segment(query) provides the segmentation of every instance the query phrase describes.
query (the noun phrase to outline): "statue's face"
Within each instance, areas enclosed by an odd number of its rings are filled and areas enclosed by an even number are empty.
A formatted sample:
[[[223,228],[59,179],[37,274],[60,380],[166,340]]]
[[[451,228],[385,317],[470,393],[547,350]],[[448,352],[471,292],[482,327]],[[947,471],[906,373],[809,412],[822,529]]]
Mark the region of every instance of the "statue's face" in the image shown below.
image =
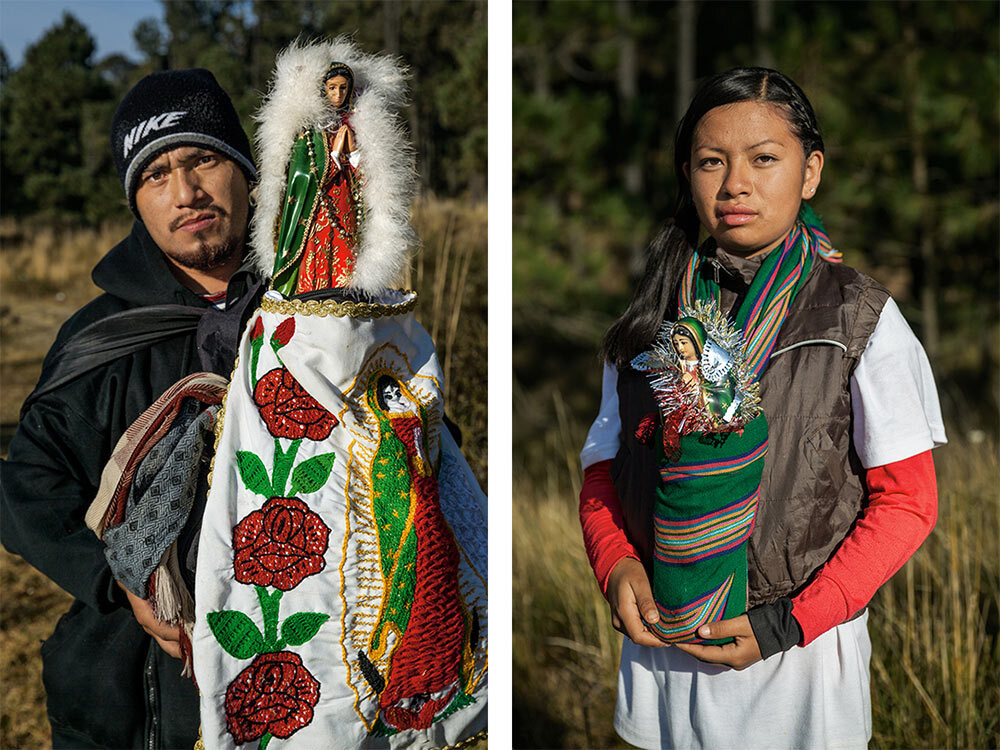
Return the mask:
[[[686,335],[682,333],[675,333],[672,338],[673,345],[679,357],[683,361],[692,361],[697,360],[695,346],[691,339]]]
[[[348,80],[342,75],[337,75],[325,82],[325,93],[329,101],[334,107],[338,108],[345,104],[347,99],[349,86]]]
[[[404,412],[409,410],[409,404],[407,400],[403,395],[400,386],[396,383],[392,383],[384,386],[382,392],[383,399],[386,406],[386,410],[391,413],[397,413]]]

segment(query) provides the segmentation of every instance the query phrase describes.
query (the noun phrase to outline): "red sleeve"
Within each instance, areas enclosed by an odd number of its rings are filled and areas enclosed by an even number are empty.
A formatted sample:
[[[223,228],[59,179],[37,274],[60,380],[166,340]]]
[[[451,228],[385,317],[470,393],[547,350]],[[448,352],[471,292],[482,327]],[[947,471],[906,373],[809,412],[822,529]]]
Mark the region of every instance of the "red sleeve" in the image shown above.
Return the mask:
[[[937,486],[931,450],[906,459],[866,470],[864,479],[868,492],[868,501],[852,530],[810,584],[793,598],[793,616],[802,628],[803,638],[799,645],[805,646],[826,631],[845,621],[866,606],[879,588],[893,576],[919,547],[934,526],[937,516]]]
[[[611,572],[617,563],[625,557],[640,558],[626,537],[622,508],[610,475],[611,459],[592,464],[585,469],[583,485],[581,489],[579,512],[586,552],[602,592],[606,597],[606,586]]]

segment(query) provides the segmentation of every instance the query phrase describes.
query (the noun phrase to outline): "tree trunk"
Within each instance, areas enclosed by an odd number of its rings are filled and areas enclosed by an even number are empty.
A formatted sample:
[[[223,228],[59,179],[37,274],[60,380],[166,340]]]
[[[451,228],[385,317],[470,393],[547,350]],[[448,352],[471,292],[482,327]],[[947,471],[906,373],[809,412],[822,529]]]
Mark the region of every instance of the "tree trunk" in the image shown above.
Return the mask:
[[[775,68],[774,56],[770,46],[773,30],[773,0],[755,0],[754,5],[755,40],[757,64],[763,67]]]
[[[384,0],[383,5],[383,23],[384,49],[388,54],[395,55],[399,55],[399,24],[400,10],[398,0]]]
[[[533,94],[540,99],[547,99],[551,94],[550,83],[551,77],[550,72],[552,53],[548,45],[537,40],[531,49],[535,56],[535,61],[533,67]],[[544,28],[546,8],[540,3],[535,3],[532,8],[538,28]]]
[[[642,190],[642,171],[636,148],[635,113],[637,90],[637,57],[636,44],[631,21],[631,4],[626,0],[620,0],[616,5],[618,24],[618,32],[620,53],[618,62],[616,80],[620,109],[622,138],[619,151],[624,159],[623,176],[626,193],[631,196],[638,196]]]
[[[693,94],[693,88],[695,76],[696,15],[697,9],[694,0],[680,0],[677,5],[678,13],[676,55],[675,106],[676,122],[680,121],[686,111]]]
[[[935,223],[934,204],[930,195],[926,138],[926,126],[919,109],[919,100],[921,93],[921,82],[918,68],[920,53],[916,30],[912,20],[914,11],[911,3],[907,3],[901,7],[901,15],[904,19],[903,38],[905,51],[903,62],[908,135],[910,140],[912,157],[911,172],[915,194],[920,207],[920,218],[916,227],[916,243],[919,249],[916,265],[915,283],[920,302],[923,343],[929,359],[934,362],[939,353],[939,333],[936,253],[934,237]]]

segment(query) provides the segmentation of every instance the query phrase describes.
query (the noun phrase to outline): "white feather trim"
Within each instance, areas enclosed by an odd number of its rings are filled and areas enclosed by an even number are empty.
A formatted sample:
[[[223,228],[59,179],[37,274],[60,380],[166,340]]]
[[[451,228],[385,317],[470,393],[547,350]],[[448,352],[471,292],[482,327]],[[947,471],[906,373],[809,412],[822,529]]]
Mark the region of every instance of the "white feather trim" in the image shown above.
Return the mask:
[[[255,118],[260,124],[256,133],[259,173],[256,208],[251,228],[251,244],[255,266],[262,277],[270,278],[274,264],[275,225],[284,199],[288,161],[297,135],[330,119],[330,109],[322,93],[322,77],[334,61],[349,64],[355,76],[355,111],[351,118],[360,160],[364,214],[355,269],[348,286],[373,294],[399,285],[417,237],[409,223],[409,210],[416,184],[413,150],[399,121],[397,112],[406,102],[406,70],[394,57],[362,53],[350,39],[339,37],[331,42],[293,43],[277,56],[272,86]]]

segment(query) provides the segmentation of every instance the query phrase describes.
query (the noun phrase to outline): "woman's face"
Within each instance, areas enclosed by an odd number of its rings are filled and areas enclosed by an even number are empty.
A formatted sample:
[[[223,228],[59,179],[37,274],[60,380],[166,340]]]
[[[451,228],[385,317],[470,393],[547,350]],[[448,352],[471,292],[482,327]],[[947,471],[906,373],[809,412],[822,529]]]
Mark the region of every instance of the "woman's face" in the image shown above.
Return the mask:
[[[682,333],[675,333],[672,337],[673,346],[679,357],[683,361],[693,361],[697,359],[695,347],[691,339],[686,335]]]
[[[349,85],[347,79],[342,75],[338,75],[328,79],[325,83],[325,92],[328,99],[333,106],[338,108],[344,104],[347,98]]]
[[[410,406],[407,399],[403,396],[402,391],[398,383],[393,382],[385,385],[382,390],[382,395],[386,406],[386,410],[391,413],[399,413],[408,411]]]
[[[802,146],[780,108],[769,103],[745,101],[710,109],[696,125],[693,135],[690,161],[684,166],[700,221],[722,249],[737,255],[748,257],[776,246],[787,236],[797,217],[801,200],[811,198],[819,185],[824,156],[818,150],[805,158]]]

